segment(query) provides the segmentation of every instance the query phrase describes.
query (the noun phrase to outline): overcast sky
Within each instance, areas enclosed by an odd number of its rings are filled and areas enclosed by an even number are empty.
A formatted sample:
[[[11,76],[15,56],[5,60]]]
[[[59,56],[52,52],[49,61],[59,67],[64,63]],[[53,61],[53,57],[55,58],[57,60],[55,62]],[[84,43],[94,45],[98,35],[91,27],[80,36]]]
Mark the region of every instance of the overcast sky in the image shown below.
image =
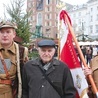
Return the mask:
[[[61,0],[63,1],[73,5],[79,5],[87,2],[89,0]]]
[[[14,1],[12,0],[0,0],[0,18],[3,19],[4,19],[4,14],[8,17],[9,17],[6,13],[5,5],[6,7],[6,5],[10,5],[10,1]],[[28,0],[24,0],[25,2],[24,1],[25,5],[23,9],[26,9],[26,1]]]
[[[12,0],[0,0],[0,18],[4,18],[4,11],[6,15],[6,11],[4,6],[10,4],[10,1]],[[77,5],[78,3],[78,5],[81,4],[85,3],[89,0],[61,0],[70,4],[72,4]],[[25,5],[26,3],[26,1],[27,0],[25,0]],[[26,8],[26,4],[25,6],[24,8]]]

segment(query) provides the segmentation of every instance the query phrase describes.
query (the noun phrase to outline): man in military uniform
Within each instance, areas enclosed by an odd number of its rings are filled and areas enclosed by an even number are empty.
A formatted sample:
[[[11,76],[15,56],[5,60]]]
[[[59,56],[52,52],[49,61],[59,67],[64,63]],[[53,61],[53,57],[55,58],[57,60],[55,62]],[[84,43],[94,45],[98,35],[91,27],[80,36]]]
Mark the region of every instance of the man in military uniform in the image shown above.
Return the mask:
[[[16,98],[16,97],[13,95],[17,93],[17,98],[22,98],[21,97],[21,91],[22,93],[21,84],[22,84],[21,82],[21,78],[20,63],[20,59],[19,61],[20,55],[19,50],[19,46],[18,44],[14,42],[14,39],[16,35],[15,29],[17,29],[17,28],[16,24],[9,21],[2,21],[0,24],[0,53],[2,58],[0,58],[0,98]],[[12,88],[13,87],[15,87],[14,82],[15,84],[16,77],[19,77],[17,78],[18,80],[18,89],[16,92],[16,87],[14,91]],[[3,58],[4,60],[4,64],[1,59]]]
[[[89,75],[90,73],[92,75],[97,88],[98,88],[98,55],[97,55],[91,60],[90,65],[89,69],[88,67],[86,67],[84,68],[84,72],[85,76]],[[89,85],[89,90],[88,94],[90,95],[90,98],[95,98],[95,95],[94,95],[92,91],[91,93],[92,89],[91,84],[89,82],[88,80],[88,82],[90,86]]]

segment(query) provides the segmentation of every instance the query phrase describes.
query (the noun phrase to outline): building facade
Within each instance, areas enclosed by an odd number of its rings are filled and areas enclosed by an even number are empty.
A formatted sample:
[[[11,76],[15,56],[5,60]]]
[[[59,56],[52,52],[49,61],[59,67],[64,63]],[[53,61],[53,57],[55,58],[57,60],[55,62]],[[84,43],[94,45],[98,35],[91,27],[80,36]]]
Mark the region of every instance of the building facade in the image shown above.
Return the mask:
[[[31,28],[31,32],[35,33],[36,38],[37,37],[50,38],[56,39],[57,37],[58,27],[57,29],[58,25],[57,27],[58,22],[57,24],[58,18],[58,13],[56,8],[57,2],[57,0],[27,0],[27,11],[28,11],[30,12],[31,10],[31,15],[30,17],[28,21],[29,21]]]
[[[86,4],[80,5],[74,5],[72,9],[67,11],[69,12],[73,25],[73,28],[76,34],[76,36],[82,35],[89,38],[89,40],[98,40],[98,0],[89,0]]]
[[[57,9],[57,4],[62,0],[27,0],[27,11],[32,13],[31,14],[31,15],[29,19],[28,20],[29,23],[31,27],[31,32],[35,33],[34,34],[33,37],[37,38],[41,37],[42,38],[50,38],[57,39],[58,31],[59,33],[58,28],[58,14],[60,10]],[[64,5],[68,8],[65,10],[67,10],[69,15],[70,15],[72,21],[72,25],[75,33],[77,37],[82,36],[82,38],[88,38],[92,39],[93,38],[98,39],[98,0],[89,0],[86,4],[78,5],[71,5],[66,3],[66,5]]]
[[[88,22],[87,20],[88,24],[87,22],[88,27],[87,30],[91,36],[94,36],[95,34],[95,38],[97,36],[98,38],[98,0],[89,0],[87,4],[87,10]]]

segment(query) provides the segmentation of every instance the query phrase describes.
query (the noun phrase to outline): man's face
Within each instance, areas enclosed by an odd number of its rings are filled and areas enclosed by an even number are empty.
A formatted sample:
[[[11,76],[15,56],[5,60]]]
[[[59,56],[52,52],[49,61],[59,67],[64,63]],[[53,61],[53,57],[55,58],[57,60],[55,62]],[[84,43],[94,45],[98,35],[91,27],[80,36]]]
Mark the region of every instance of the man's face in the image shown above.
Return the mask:
[[[38,48],[39,55],[43,62],[43,63],[47,63],[47,62],[51,61],[51,60],[53,57],[55,53],[55,48],[51,47],[40,47],[42,48]]]
[[[2,28],[0,31],[0,42],[3,46],[4,45],[8,46],[12,44],[13,40],[13,39],[16,35],[15,30],[12,28],[7,28],[9,27],[5,28]]]

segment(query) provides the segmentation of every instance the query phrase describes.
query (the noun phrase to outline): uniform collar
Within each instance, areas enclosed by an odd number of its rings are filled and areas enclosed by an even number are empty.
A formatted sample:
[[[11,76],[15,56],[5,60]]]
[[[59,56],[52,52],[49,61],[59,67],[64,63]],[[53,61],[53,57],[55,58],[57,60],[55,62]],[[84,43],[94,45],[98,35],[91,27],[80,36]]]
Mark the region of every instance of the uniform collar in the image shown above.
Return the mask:
[[[8,48],[7,50],[8,50],[15,54],[15,48],[14,41],[11,46],[11,47]],[[4,49],[0,43],[0,50]]]

